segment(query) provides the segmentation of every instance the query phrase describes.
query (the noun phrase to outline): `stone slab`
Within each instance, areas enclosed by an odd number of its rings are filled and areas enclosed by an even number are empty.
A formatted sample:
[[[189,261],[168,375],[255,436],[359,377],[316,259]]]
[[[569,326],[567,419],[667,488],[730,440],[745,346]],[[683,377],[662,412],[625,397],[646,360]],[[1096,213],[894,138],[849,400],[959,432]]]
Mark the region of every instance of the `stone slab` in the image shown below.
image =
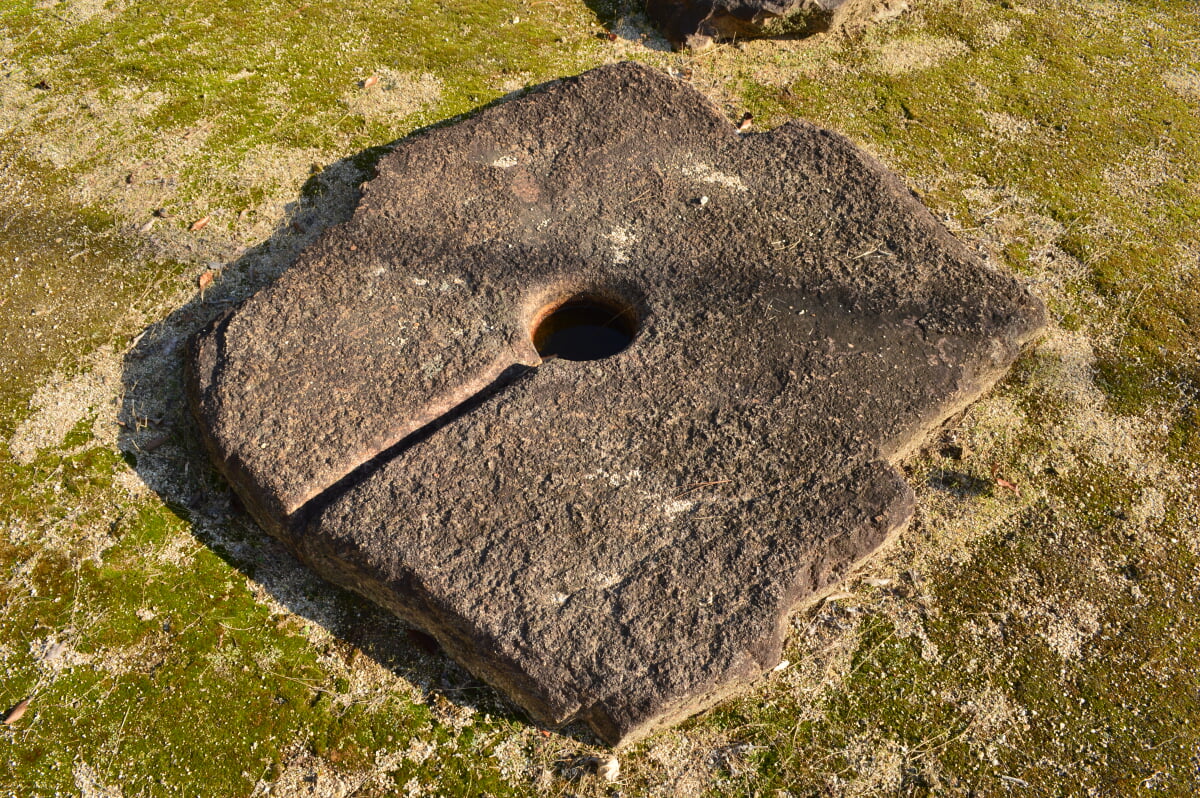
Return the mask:
[[[989,387],[1045,323],[1043,306],[1014,280],[975,259],[881,164],[836,134],[796,121],[765,133],[740,135],[711,102],[685,84],[648,67],[627,63],[603,67],[405,140],[380,165],[351,221],[325,232],[280,279],[194,340],[188,378],[192,407],[212,456],[258,522],[323,576],[365,595],[434,635],[447,652],[548,724],[584,719],[610,744],[622,744],[710,705],[778,663],[789,613],[830,588],[907,524],[914,496],[893,465],[933,428]],[[626,350],[598,361],[541,360],[530,332],[547,308],[586,294],[627,312],[637,332]]]

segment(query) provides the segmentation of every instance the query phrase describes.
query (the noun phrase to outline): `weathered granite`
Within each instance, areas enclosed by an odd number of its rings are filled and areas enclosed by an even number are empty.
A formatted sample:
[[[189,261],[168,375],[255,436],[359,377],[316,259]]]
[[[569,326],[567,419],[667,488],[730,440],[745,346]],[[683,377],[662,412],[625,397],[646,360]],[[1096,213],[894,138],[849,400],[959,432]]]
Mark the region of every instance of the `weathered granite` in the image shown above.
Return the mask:
[[[990,386],[1043,325],[1043,306],[1012,279],[978,261],[879,163],[836,134],[796,121],[766,133],[741,136],[706,98],[662,73],[628,62],[595,70],[403,141],[380,165],[352,220],[323,234],[277,282],[210,327],[193,343],[188,392],[211,455],[257,520],[322,575],[369,597],[431,633],[451,655],[549,724],[583,718],[609,743],[621,744],[709,705],[778,663],[789,613],[830,588],[906,524],[914,496],[893,466],[935,426]],[[603,360],[540,360],[529,329],[544,309],[579,293],[601,296],[636,315],[636,337],[627,349]]]
[[[701,50],[718,40],[730,40],[785,35],[805,36],[829,30],[832,25],[848,29],[897,16],[909,7],[906,0],[645,0],[646,16],[663,34],[675,49]]]

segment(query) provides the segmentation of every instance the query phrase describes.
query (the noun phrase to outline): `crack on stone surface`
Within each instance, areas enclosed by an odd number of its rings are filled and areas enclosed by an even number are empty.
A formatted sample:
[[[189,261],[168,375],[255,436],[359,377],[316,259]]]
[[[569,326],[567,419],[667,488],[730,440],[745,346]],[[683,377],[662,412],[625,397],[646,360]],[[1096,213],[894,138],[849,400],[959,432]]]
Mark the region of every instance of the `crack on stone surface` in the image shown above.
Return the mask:
[[[515,364],[505,369],[494,381],[428,423],[405,436],[395,443],[374,455],[313,497],[288,517],[288,526],[293,530],[302,526],[332,502],[370,478],[384,465],[431,438],[443,429],[476,410],[509,387],[522,380],[532,378],[538,367],[521,364]]]

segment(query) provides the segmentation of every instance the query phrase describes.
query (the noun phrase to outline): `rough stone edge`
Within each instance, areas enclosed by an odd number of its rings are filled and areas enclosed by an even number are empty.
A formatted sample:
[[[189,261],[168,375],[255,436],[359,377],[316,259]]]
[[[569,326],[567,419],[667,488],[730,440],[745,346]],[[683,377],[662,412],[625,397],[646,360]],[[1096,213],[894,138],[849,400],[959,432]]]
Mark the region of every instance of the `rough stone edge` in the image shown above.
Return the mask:
[[[192,336],[187,344],[184,362],[184,389],[189,409],[196,423],[197,431],[211,462],[216,466],[257,523],[271,535],[281,540],[286,540],[284,525],[287,516],[280,502],[272,502],[261,496],[252,476],[243,468],[237,455],[226,451],[203,419],[203,382],[213,383],[212,374],[215,369],[208,368],[204,360],[216,361],[221,356],[212,350],[221,348],[224,329],[239,308],[232,308],[217,317]]]
[[[792,592],[799,595],[783,599],[769,633],[743,652],[729,669],[710,678],[702,689],[641,712],[623,705],[622,696],[610,696],[587,705],[555,706],[533,676],[512,661],[489,656],[488,647],[470,634],[459,614],[444,609],[422,585],[411,583],[403,594],[394,586],[348,561],[326,537],[298,533],[280,538],[291,552],[324,579],[360,595],[434,636],[449,657],[517,703],[537,723],[555,728],[583,720],[609,747],[622,748],[713,706],[763,678],[780,660],[791,617],[823,599],[895,541],[911,521],[916,505],[915,494],[897,467],[883,460],[862,466],[877,468],[871,479],[887,478],[892,494],[881,521],[854,526],[855,535],[840,542],[840,549],[853,550],[855,541],[877,539],[866,556],[854,561],[845,555],[823,558],[841,562],[809,593],[805,578],[819,562],[798,571]],[[834,485],[846,485],[851,473]]]
[[[874,461],[880,468],[878,475],[889,479],[896,491],[883,519],[873,530],[870,525],[860,526],[861,537],[870,536],[872,531],[882,535],[867,555],[854,560],[842,556],[843,569],[832,574],[816,589],[784,602],[767,637],[759,641],[756,651],[747,651],[739,661],[740,668],[735,668],[713,679],[708,690],[665,705],[654,715],[640,722],[621,725],[614,723],[614,713],[608,710],[603,701],[580,713],[580,717],[607,743],[614,748],[625,747],[708,709],[752,685],[765,680],[780,661],[790,630],[791,618],[817,605],[890,548],[910,524],[916,509],[916,494],[896,467],[885,461]],[[853,548],[847,543],[842,548]]]

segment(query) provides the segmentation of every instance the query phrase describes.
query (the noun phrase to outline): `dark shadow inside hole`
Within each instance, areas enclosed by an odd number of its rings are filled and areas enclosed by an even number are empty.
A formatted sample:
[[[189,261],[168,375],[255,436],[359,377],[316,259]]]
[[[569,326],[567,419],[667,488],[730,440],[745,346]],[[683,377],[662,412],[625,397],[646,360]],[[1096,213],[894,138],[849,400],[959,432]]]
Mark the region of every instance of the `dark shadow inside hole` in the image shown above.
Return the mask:
[[[534,346],[543,358],[555,357],[572,361],[585,361],[602,359],[615,355],[628,347],[637,331],[636,317],[632,308],[604,299],[588,296],[583,296],[568,300],[544,315],[531,332]]]

